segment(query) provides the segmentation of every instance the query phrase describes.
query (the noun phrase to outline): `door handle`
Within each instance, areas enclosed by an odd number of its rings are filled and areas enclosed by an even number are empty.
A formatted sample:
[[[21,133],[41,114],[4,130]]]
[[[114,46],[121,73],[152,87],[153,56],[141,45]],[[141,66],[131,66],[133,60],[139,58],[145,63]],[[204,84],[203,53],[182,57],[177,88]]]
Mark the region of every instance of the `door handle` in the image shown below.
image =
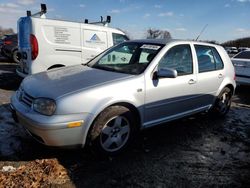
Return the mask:
[[[220,73],[218,76],[218,78],[223,78],[223,74]]]
[[[197,82],[193,79],[190,79],[188,83],[189,84],[195,84]]]

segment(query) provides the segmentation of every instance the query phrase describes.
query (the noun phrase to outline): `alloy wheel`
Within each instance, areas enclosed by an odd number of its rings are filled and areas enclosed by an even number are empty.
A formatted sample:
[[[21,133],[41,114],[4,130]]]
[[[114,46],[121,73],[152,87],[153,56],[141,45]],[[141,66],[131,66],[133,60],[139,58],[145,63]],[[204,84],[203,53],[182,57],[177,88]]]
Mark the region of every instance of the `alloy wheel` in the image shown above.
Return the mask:
[[[130,135],[130,124],[128,120],[123,116],[117,116],[112,118],[106,123],[101,132],[100,139],[100,143],[103,149],[109,152],[113,152],[117,151],[123,147],[127,142]]]

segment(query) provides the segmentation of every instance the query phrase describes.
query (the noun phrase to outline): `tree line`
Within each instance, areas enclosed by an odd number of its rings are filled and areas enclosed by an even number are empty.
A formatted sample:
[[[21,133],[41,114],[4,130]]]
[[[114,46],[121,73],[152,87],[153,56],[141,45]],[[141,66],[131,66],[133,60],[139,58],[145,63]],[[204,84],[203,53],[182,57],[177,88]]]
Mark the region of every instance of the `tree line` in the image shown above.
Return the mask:
[[[214,44],[218,44],[221,45],[225,47],[238,47],[236,48],[243,47],[249,47],[250,49],[250,37],[247,37],[243,38],[227,41],[223,43],[219,43],[218,41],[214,40],[200,40],[198,41],[205,42]],[[171,33],[165,30],[155,29],[149,28],[146,32],[146,38],[151,39],[171,39]]]
[[[238,39],[225,42],[221,44],[222,46],[229,47],[238,47],[236,48],[243,47],[250,47],[250,37],[245,37],[247,38],[242,38]]]

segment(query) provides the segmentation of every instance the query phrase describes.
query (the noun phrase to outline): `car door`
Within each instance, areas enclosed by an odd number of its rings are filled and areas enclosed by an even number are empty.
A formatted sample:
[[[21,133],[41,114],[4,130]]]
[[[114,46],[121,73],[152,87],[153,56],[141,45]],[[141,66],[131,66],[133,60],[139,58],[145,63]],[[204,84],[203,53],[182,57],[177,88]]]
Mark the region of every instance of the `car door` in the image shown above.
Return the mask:
[[[221,58],[219,54],[216,49],[216,48],[210,46],[200,45],[194,45],[196,51],[198,64],[197,85],[198,92],[200,96],[199,101],[200,107],[205,107],[205,106],[209,107],[212,103],[213,105],[214,98],[223,80],[224,76],[224,66]]]
[[[181,45],[177,45],[170,48],[160,60],[157,67],[155,71],[163,68],[167,68],[176,69],[178,76],[175,78],[160,78],[156,79],[150,78],[145,78],[146,82],[145,106],[144,113],[144,126],[147,127],[166,121],[168,121],[187,114],[191,113],[193,109],[196,109],[197,105],[195,102],[197,98],[196,93],[196,84],[197,80],[194,67],[192,53],[191,48],[189,44],[185,44]]]

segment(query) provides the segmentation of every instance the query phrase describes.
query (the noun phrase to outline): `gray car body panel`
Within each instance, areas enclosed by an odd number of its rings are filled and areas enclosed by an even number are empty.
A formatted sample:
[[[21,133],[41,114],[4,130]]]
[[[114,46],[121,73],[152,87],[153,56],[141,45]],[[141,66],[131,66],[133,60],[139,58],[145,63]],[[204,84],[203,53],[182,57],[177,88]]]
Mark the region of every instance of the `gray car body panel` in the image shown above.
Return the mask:
[[[64,122],[78,121],[83,120],[84,124],[80,129],[80,133],[75,144],[84,146],[88,132],[95,119],[103,110],[109,106],[117,104],[128,104],[134,106],[139,112],[141,122],[140,127],[145,128],[176,119],[199,112],[207,110],[212,106],[216,98],[224,87],[230,85],[235,89],[234,70],[231,61],[224,49],[220,46],[193,41],[185,41],[173,40],[169,41],[163,40],[150,40],[156,44],[166,44],[163,48],[152,61],[143,73],[139,75],[131,75],[100,70],[81,65],[44,72],[26,78],[23,82],[21,86],[28,94],[35,98],[40,97],[44,97],[54,99],[57,107],[54,115],[46,117],[33,111],[32,108],[25,112],[24,107],[18,100],[16,95],[12,95],[12,102],[13,108],[17,110],[19,116],[25,117],[25,122],[41,122],[37,127],[44,126],[46,130],[51,125]],[[157,68],[158,63],[165,53],[172,47],[179,44],[186,44],[190,45],[193,58],[193,74],[171,78],[163,78],[156,80],[153,79],[153,75]],[[195,44],[211,46],[217,49],[224,63],[224,68],[220,70],[202,73],[198,73],[197,57],[194,46]],[[56,142],[46,142],[47,145],[65,146],[73,143],[73,141],[67,143],[67,139]],[[38,132],[26,124],[26,128],[46,139],[43,133]],[[133,42],[143,42],[148,43],[149,40],[137,40]],[[59,129],[67,129],[67,125],[57,128]],[[64,132],[59,134],[63,137]]]
[[[250,85],[250,59],[244,58],[237,58],[237,54],[231,59],[234,65],[236,74],[236,80],[237,84],[242,85]],[[249,53],[250,53],[250,50],[249,50],[244,51]],[[243,51],[244,52],[240,52],[239,54],[245,52]]]

